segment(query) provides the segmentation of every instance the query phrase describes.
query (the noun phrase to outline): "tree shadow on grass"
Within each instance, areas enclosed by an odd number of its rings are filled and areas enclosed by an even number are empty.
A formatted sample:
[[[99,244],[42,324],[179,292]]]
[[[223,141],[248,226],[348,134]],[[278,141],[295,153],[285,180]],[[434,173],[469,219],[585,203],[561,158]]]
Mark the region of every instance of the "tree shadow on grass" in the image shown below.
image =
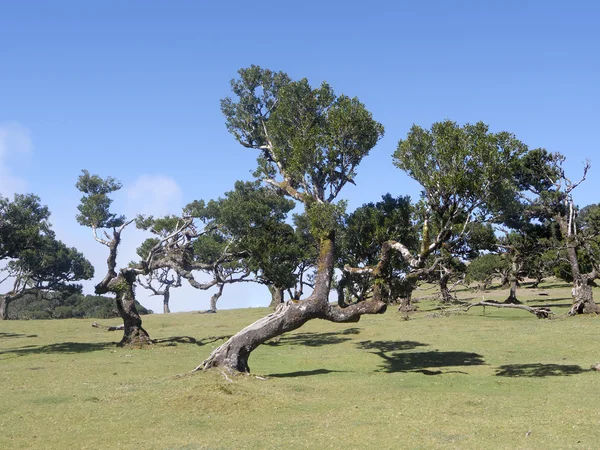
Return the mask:
[[[77,353],[83,353],[97,351],[115,347],[116,342],[90,343],[63,342],[61,343],[57,343],[39,346],[31,345],[0,351],[0,354],[24,356],[32,354],[41,354],[64,353],[68,354]]]
[[[531,364],[515,364],[499,366],[496,370],[496,376],[509,377],[537,377],[560,376],[566,376],[575,375],[590,371],[590,369],[585,369],[580,366],[576,365],[546,364],[535,363]]]
[[[447,367],[484,365],[485,363],[482,356],[476,353],[451,351],[445,352],[436,350],[423,352],[405,352],[419,347],[428,346],[428,344],[412,341],[364,341],[359,343],[359,347],[363,349],[374,350],[372,353],[376,354],[384,360],[377,371],[389,373],[404,372],[414,372],[421,373],[425,375],[438,375],[446,373],[466,373],[461,371],[443,371],[438,368]]]
[[[318,347],[331,344],[338,344],[352,339],[343,335],[360,334],[360,328],[349,328],[339,332],[315,333],[299,333],[291,335],[286,335],[279,337],[277,337],[265,343],[265,345],[273,346],[288,345],[295,345],[313,347]]]
[[[331,373],[344,372],[346,371],[342,371],[323,369],[315,369],[317,370],[305,371],[300,371],[284,373],[266,375],[266,377],[273,378],[284,378],[301,377],[327,374]]]
[[[198,340],[190,336],[175,336],[166,338],[154,339],[152,343],[158,344],[162,344],[162,346],[175,346],[179,344],[194,344],[199,346],[203,346],[212,343],[222,340],[230,338],[232,336],[227,335],[223,336],[212,336]]]
[[[38,335],[33,334],[29,335],[16,333],[6,332],[0,332],[0,339],[17,338],[31,338],[38,337]]]

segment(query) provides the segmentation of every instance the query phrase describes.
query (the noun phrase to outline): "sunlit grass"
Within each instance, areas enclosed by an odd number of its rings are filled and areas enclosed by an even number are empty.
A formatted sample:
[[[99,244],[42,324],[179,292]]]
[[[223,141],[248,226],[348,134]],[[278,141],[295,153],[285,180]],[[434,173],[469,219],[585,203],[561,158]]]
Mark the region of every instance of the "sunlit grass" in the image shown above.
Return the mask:
[[[228,310],[211,316],[192,313],[146,316],[143,323],[153,338],[163,341],[149,349],[130,350],[113,347],[121,335],[92,328],[89,320],[0,322],[0,449],[142,448],[146,449],[339,448],[596,448],[598,444],[600,373],[589,370],[590,365],[600,361],[598,349],[600,317],[563,317],[568,308],[570,289],[565,285],[544,286],[539,290],[519,290],[520,298],[530,305],[555,304],[556,320],[540,320],[524,311],[472,308],[468,314],[454,312],[440,318],[438,305],[431,300],[418,302],[419,309],[407,322],[392,307],[385,315],[364,317],[359,323],[343,325],[314,320],[297,331],[256,349],[249,362],[254,376],[234,376],[231,383],[221,372],[188,373],[230,334],[267,313],[267,309]],[[496,289],[485,294],[487,300],[504,300],[508,292]],[[464,291],[460,295],[479,302],[483,294]],[[431,295],[433,291],[418,291],[417,296]]]

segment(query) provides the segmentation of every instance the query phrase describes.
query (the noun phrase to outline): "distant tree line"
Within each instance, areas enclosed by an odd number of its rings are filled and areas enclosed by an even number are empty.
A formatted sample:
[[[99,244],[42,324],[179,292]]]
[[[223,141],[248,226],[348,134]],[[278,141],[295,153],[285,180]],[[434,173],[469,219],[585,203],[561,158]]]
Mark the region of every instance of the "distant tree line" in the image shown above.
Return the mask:
[[[84,319],[101,319],[118,318],[120,317],[113,298],[103,296],[85,295],[78,293],[67,295],[61,295],[60,293],[49,296],[43,296],[36,294],[27,294],[12,303],[8,312],[8,319],[18,320],[55,319],[81,318]],[[152,314],[152,312],[137,302],[136,307],[141,315]]]

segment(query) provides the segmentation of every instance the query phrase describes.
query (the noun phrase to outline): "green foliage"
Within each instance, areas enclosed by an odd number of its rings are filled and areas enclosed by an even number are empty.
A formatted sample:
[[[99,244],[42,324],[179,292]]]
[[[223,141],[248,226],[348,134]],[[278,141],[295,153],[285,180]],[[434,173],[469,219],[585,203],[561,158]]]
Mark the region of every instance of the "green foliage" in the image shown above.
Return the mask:
[[[222,101],[221,108],[226,118],[227,128],[243,146],[260,150],[256,176],[262,179],[274,179],[278,176],[283,178],[281,187],[289,194],[288,188],[303,193],[303,200],[332,201],[346,183],[353,181],[356,166],[383,135],[383,126],[372,119],[371,113],[355,98],[335,95],[331,87],[326,83],[313,89],[306,79],[292,82],[287,75],[281,72],[276,73],[256,66],[239,70],[240,79],[230,82],[237,100],[227,98]]]
[[[336,204],[311,202],[307,205],[306,214],[309,224],[309,229],[313,237],[318,240],[322,240],[331,238],[335,232],[343,226],[343,219],[345,214],[346,202],[342,201]]]
[[[21,252],[20,258],[9,262],[8,267],[10,272],[16,275],[25,275],[33,287],[59,289],[68,288],[67,283],[92,278],[94,274],[94,269],[90,262],[83,255],[74,248],[69,248],[64,243],[46,235],[36,248]]]
[[[400,140],[393,157],[395,166],[403,170],[423,187],[423,195],[431,211],[439,215],[443,222],[458,211],[472,212],[477,210],[484,214],[501,210],[504,205],[514,199],[517,187],[512,175],[518,158],[526,152],[528,148],[508,132],[490,133],[488,126],[480,122],[474,125],[468,124],[462,127],[450,120],[433,124],[430,130],[426,130],[416,125],[412,127],[406,139]]]
[[[491,283],[493,278],[501,274],[510,270],[510,264],[503,255],[487,253],[477,258],[470,263],[467,268],[467,281],[474,281],[479,283],[484,287]]]
[[[402,243],[410,249],[414,250],[418,249],[418,231],[414,223],[414,209],[408,196],[393,197],[389,194],[385,194],[379,202],[362,205],[346,217],[341,242],[342,247],[341,252],[342,264],[349,264],[354,267],[374,265],[377,263],[383,242],[394,240]]]
[[[40,243],[44,236],[53,236],[49,221],[50,212],[47,207],[40,204],[40,198],[31,194],[24,195],[20,194],[15,194],[13,200],[0,196],[0,260],[8,258],[18,258],[22,251],[36,248]]]
[[[108,196],[113,192],[117,191],[122,187],[121,183],[116,180],[112,177],[102,178],[97,175],[91,175],[87,170],[83,170],[76,184],[77,189],[84,194],[82,197],[78,206],[79,213],[76,217],[78,223],[84,226],[95,228],[112,228],[121,226],[125,221],[125,217],[110,212],[110,206],[113,200]]]
[[[294,206],[294,202],[283,197],[274,189],[261,186],[259,182],[245,182],[237,181],[233,190],[226,193],[224,198],[207,202],[195,201],[186,207],[185,212],[202,220],[208,232],[195,239],[193,246],[194,260],[207,264],[219,263],[220,268],[225,270],[226,274],[253,272],[259,281],[285,288],[293,286],[295,279],[294,271],[306,251],[294,228],[284,222],[289,212]]]

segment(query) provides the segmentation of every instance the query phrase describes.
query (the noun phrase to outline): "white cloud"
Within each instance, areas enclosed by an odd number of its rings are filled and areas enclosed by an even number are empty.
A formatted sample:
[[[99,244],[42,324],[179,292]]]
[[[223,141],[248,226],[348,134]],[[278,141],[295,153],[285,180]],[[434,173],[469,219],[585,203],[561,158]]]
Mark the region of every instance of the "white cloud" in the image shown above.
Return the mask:
[[[18,162],[26,155],[31,153],[33,148],[31,134],[29,129],[16,122],[0,123],[0,195],[9,196],[16,192],[23,191],[26,187],[26,181],[18,176],[14,175],[10,165]]]
[[[143,214],[159,216],[169,214],[180,214],[182,206],[182,192],[179,186],[172,178],[159,175],[141,175],[127,190],[127,208],[128,216],[133,217],[138,214]]]

